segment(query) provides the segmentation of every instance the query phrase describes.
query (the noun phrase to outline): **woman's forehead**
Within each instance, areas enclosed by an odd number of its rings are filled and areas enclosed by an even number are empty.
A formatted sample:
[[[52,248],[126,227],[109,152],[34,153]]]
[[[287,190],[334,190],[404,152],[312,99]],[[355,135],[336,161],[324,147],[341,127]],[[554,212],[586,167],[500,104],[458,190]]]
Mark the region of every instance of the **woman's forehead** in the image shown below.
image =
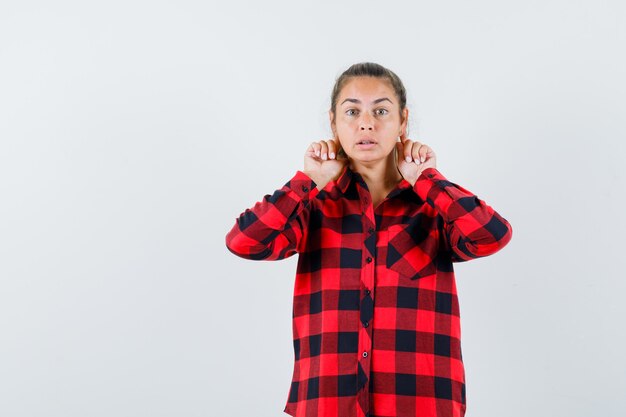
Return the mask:
[[[351,80],[342,88],[338,103],[342,104],[348,98],[348,102],[364,104],[376,104],[381,101],[385,101],[388,105],[390,101],[395,104],[394,91],[386,80],[373,77],[358,77]]]

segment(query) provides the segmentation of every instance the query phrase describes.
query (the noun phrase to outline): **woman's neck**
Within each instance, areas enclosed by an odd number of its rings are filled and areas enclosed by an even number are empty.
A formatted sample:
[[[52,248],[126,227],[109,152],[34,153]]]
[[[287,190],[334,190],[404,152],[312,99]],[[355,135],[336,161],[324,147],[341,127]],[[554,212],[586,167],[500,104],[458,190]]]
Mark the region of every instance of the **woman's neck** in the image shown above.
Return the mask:
[[[396,166],[395,150],[385,159],[376,161],[366,162],[350,159],[350,169],[360,174],[370,189],[390,189],[396,186],[403,178]]]

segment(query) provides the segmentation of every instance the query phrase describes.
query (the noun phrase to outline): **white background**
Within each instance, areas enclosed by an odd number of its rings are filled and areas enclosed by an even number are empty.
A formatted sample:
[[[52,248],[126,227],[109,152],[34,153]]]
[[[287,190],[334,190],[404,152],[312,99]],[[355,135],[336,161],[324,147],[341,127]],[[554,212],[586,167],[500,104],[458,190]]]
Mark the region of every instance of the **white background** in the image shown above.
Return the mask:
[[[283,185],[303,164],[303,152],[312,141],[331,138],[327,115],[334,78],[353,63],[372,60],[395,71],[408,90],[409,137],[426,143],[437,152],[437,168],[450,180],[477,194],[513,225],[513,241],[495,255],[455,266],[461,309],[468,417],[584,416],[621,415],[626,405],[624,237],[626,106],[625,7],[621,1],[470,1],[406,2],[356,1],[233,1],[221,4],[203,1],[0,2],[0,416],[282,416],[292,374],[291,303],[297,256],[280,262],[248,262],[229,253],[223,239],[241,212]]]

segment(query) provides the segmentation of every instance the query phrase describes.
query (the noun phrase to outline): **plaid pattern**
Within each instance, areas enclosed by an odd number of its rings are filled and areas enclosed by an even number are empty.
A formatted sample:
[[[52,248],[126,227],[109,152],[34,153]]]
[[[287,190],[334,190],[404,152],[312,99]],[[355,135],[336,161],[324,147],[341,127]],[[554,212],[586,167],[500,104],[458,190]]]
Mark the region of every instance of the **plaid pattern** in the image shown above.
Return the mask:
[[[465,373],[462,359],[460,318],[453,264],[493,254],[508,243],[512,235],[511,225],[488,205],[466,189],[449,181],[435,168],[424,169],[413,188],[404,178],[375,210],[366,184],[360,174],[346,166],[337,180],[329,182],[321,192],[304,172],[298,171],[284,186],[243,212],[226,236],[226,246],[234,255],[253,260],[280,260],[299,253],[293,299],[293,330],[294,370],[284,412],[295,417],[462,417],[466,409]]]

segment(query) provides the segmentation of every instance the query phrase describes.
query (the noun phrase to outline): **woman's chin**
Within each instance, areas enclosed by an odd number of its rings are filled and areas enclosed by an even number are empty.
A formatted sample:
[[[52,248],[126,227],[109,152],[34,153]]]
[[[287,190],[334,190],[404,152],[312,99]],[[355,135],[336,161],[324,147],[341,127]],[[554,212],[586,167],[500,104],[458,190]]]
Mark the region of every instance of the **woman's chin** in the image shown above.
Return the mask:
[[[373,164],[374,163],[379,162],[385,158],[381,158],[383,157],[369,156],[371,157],[355,157],[351,158],[353,163],[355,163],[365,165]]]
[[[387,156],[383,154],[379,150],[377,151],[359,151],[355,152],[351,157],[353,159],[362,162],[371,162],[380,160],[385,158]]]

